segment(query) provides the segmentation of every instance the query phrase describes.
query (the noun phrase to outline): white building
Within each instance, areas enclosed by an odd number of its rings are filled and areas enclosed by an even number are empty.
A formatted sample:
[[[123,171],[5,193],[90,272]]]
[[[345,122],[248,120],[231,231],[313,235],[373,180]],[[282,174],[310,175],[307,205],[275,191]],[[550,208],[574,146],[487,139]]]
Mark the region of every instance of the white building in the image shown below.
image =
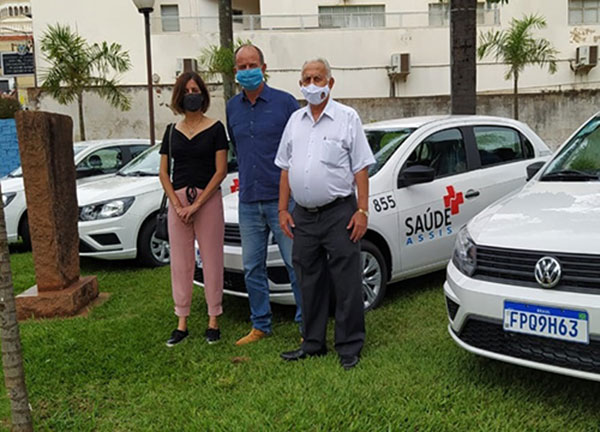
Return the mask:
[[[450,91],[450,48],[447,3],[433,0],[234,0],[234,39],[249,40],[263,49],[268,67],[270,85],[285,89],[300,98],[298,79],[302,63],[308,58],[325,57],[330,61],[336,81],[334,98],[362,98],[413,97],[448,95]],[[505,5],[490,6],[483,2],[478,3],[478,32],[508,28],[512,19],[538,13],[546,18],[548,26],[535,35],[549,39],[558,51],[558,72],[553,75],[537,67],[528,67],[520,77],[520,91],[533,93],[596,88],[600,79],[600,67],[575,69],[577,47],[596,47],[600,40],[600,2],[596,0],[514,0]],[[69,24],[90,42],[106,41],[119,43],[130,52],[133,68],[121,77],[123,85],[136,87],[140,94],[134,103],[145,104],[142,93],[146,82],[146,67],[143,20],[131,0],[30,0],[34,15],[34,36],[37,44],[49,24]],[[152,47],[155,84],[172,85],[181,67],[181,59],[197,59],[209,44],[218,44],[218,2],[214,0],[156,0],[152,20]],[[478,62],[477,89],[480,94],[512,92],[512,82],[503,79],[507,67],[488,58]],[[167,106],[169,94],[158,91],[157,98],[159,128],[172,118]],[[406,72],[404,79],[389,77],[393,58],[406,60],[398,71]],[[144,110],[138,110],[129,121],[137,132],[145,121]],[[223,103],[216,92],[211,114],[223,119]],[[42,102],[42,108],[65,112],[76,118],[74,106],[68,109]],[[41,52],[36,50],[38,76],[45,66]],[[101,104],[87,98],[86,111],[93,104],[96,111]],[[409,54],[403,58],[394,54]]]
[[[399,80],[395,83],[395,95],[400,96],[449,94],[449,37],[447,5],[436,0],[259,0],[234,0],[234,38],[252,41],[263,49],[268,64],[272,85],[296,91],[298,71],[304,59],[322,55],[330,60],[337,80],[336,97],[385,97],[390,95],[390,80],[388,76],[392,55],[396,53],[409,53],[410,70],[405,81]],[[479,3],[478,10],[479,31],[506,28],[512,19],[535,13],[546,17],[548,28],[536,34],[550,40],[559,51],[559,71],[551,76],[536,67],[529,67],[521,78],[521,90],[526,91],[577,88],[596,85],[600,77],[600,67],[577,75],[572,69],[578,46],[596,45],[600,39],[600,8],[598,0],[530,0],[512,2],[497,7]],[[90,41],[117,41],[131,52],[134,68],[124,78],[124,84],[143,84],[145,80],[143,21],[130,0],[104,0],[100,2],[89,0],[32,0],[32,7],[35,12],[34,33],[37,41],[49,23],[69,23]],[[199,57],[203,48],[218,41],[217,1],[213,0],[156,0],[152,21],[154,69],[161,83],[173,83],[178,69],[178,59]],[[511,90],[511,83],[504,80],[505,66],[495,64],[492,59],[486,59],[478,65],[478,92]],[[39,51],[38,64],[43,67]]]

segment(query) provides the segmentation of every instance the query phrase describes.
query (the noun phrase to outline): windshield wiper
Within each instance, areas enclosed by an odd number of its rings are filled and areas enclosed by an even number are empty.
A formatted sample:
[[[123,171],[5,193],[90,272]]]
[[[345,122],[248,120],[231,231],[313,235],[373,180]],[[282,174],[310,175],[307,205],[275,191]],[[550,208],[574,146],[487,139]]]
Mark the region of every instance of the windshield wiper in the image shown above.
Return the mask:
[[[152,172],[137,170],[139,171],[134,171],[127,173],[122,173],[118,175],[129,176],[138,176],[142,177],[149,176],[158,176],[158,174],[156,173],[152,173]]]
[[[600,179],[598,175],[575,170],[564,170],[543,175],[540,180],[545,181],[577,181],[596,180]]]

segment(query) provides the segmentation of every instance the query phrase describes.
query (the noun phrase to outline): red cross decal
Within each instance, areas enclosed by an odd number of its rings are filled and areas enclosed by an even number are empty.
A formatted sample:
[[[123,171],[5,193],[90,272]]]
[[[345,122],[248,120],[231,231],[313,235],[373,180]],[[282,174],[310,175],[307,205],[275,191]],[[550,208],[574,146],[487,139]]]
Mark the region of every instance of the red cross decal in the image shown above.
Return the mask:
[[[444,202],[444,206],[451,209],[451,214],[454,215],[459,213],[459,206],[464,203],[463,192],[456,193],[453,186],[447,186],[447,192],[448,194],[443,197]]]
[[[239,190],[239,178],[238,180],[237,178],[233,180],[233,184],[230,187],[231,193],[233,193]]]

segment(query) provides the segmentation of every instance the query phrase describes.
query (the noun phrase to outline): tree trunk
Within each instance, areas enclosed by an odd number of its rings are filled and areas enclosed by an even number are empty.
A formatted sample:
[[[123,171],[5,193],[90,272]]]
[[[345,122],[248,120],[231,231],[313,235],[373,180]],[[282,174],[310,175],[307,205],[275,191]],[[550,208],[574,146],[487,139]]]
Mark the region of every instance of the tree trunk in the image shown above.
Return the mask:
[[[232,0],[219,0],[219,21],[220,41],[220,45],[222,48],[232,50],[233,46],[232,10]],[[234,85],[233,70],[228,73],[222,73],[223,87],[225,102],[229,100],[234,94],[235,89]]]
[[[78,96],[78,106],[79,120],[80,138],[81,142],[86,140],[85,131],[84,119],[83,106],[83,91],[81,91]]]
[[[0,330],[3,370],[7,390],[11,403],[12,431],[33,431],[33,426],[25,380],[19,328],[17,319],[11,272],[5,220],[3,207],[0,201]]]
[[[451,51],[451,114],[476,114],[476,12],[477,0],[450,0],[450,29]]]
[[[515,120],[518,120],[519,112],[518,90],[518,72],[514,71],[514,77],[513,98],[513,116]]]

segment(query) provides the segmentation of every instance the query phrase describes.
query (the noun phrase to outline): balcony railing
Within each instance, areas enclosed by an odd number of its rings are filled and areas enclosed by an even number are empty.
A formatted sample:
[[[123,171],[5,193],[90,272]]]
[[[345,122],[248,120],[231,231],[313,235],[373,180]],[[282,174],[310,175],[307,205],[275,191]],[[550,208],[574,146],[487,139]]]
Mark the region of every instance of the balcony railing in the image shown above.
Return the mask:
[[[273,30],[285,31],[306,30],[355,29],[359,30],[374,29],[431,28],[440,28],[447,27],[449,23],[449,16],[447,12],[431,11],[427,12],[372,13],[347,13],[300,15],[234,15],[233,20],[234,32],[246,31]],[[152,23],[152,30],[154,34],[169,33],[191,33],[218,32],[218,17],[168,17],[154,17]],[[500,9],[495,9],[477,10],[477,26],[494,26],[500,24]]]

